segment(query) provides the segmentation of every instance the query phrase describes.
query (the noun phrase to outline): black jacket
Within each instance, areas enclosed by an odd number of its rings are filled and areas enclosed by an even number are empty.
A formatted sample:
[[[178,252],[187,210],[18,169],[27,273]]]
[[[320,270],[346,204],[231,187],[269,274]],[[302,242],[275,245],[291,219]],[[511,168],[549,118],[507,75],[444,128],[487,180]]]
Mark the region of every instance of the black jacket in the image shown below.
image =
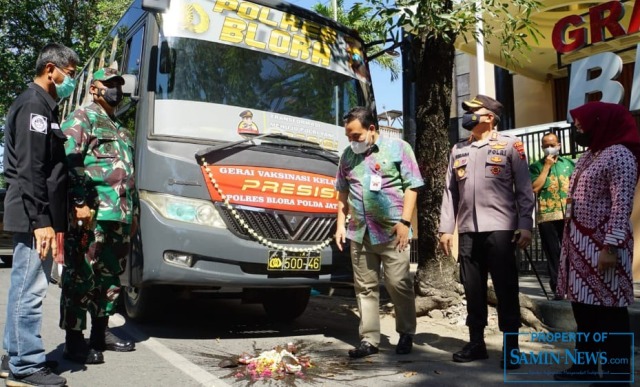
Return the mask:
[[[58,119],[58,106],[52,96],[35,83],[30,83],[27,90],[18,96],[9,109],[5,129],[4,171],[7,184],[7,192],[5,197],[4,230],[15,232],[31,232],[35,229],[51,226],[58,232],[66,231],[67,222],[67,170],[64,144],[66,138],[60,129]]]

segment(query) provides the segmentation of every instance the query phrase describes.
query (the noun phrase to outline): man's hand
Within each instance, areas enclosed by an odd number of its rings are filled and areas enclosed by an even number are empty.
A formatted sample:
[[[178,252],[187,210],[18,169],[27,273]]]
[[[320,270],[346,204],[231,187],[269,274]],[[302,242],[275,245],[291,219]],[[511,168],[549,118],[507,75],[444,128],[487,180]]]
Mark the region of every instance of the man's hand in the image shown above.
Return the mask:
[[[550,155],[546,156],[546,157],[544,162],[545,166],[551,167],[552,166],[556,163],[557,159],[557,156]]]
[[[335,237],[336,243],[339,250],[341,251],[343,250],[342,245],[347,242],[346,241],[346,230],[344,226],[338,226],[336,230]]]
[[[617,252],[610,254],[606,248],[601,250],[598,257],[598,270],[601,272],[611,268],[615,268],[618,258]]]
[[[514,236],[512,240],[512,242],[516,242],[518,247],[522,249],[524,249],[530,245],[532,239],[532,235],[530,230],[523,229],[519,229],[514,232]]]
[[[454,235],[445,233],[441,235],[439,242],[439,246],[444,252],[447,256],[451,256],[452,252],[453,242],[453,236]]]
[[[75,214],[76,225],[73,226],[79,225],[78,224],[78,222],[82,222],[83,227],[87,227],[90,225],[93,215],[92,211],[88,205],[84,204],[83,206],[75,206]]]
[[[53,256],[57,256],[58,248],[56,238],[56,233],[52,227],[45,227],[43,228],[39,228],[34,230],[34,234],[36,246],[35,247],[38,254],[41,260],[45,260],[51,249]]]
[[[396,251],[400,252],[404,251],[409,245],[409,227],[401,223],[397,223],[392,229],[392,235],[395,234],[396,236],[395,241],[394,239]]]

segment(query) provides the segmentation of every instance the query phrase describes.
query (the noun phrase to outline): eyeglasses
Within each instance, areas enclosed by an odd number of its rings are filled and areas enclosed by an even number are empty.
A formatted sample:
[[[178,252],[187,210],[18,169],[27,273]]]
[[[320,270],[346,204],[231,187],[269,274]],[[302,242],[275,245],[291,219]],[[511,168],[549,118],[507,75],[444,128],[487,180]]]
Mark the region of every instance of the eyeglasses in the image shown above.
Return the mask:
[[[72,78],[75,78],[76,74],[76,71],[74,70],[62,69],[57,66],[54,67],[63,74]]]

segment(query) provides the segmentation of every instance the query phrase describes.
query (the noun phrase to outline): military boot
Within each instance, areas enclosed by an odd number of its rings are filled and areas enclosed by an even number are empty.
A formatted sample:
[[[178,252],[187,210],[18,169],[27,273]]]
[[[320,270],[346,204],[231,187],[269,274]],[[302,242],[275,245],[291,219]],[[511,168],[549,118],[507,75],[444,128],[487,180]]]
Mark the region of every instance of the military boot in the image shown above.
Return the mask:
[[[66,332],[65,346],[63,356],[66,359],[81,364],[99,364],[104,363],[104,358],[102,352],[96,351],[87,344],[81,331],[78,331],[67,329]]]
[[[121,352],[127,352],[135,350],[135,344],[133,341],[122,339],[117,336],[108,330],[108,316],[103,316],[105,317],[92,318],[92,325],[90,339],[90,347],[98,351],[105,351],[107,350]]]

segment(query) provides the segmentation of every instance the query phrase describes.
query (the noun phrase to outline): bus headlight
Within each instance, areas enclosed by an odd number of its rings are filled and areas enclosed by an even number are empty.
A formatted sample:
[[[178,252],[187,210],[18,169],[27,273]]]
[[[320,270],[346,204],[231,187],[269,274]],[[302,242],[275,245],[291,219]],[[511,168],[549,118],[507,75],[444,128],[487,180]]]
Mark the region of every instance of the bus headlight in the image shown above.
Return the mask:
[[[175,196],[167,194],[155,193],[147,191],[140,191],[140,200],[146,201],[165,218],[178,221],[219,228],[227,228],[220,215],[211,202],[203,200]]]

